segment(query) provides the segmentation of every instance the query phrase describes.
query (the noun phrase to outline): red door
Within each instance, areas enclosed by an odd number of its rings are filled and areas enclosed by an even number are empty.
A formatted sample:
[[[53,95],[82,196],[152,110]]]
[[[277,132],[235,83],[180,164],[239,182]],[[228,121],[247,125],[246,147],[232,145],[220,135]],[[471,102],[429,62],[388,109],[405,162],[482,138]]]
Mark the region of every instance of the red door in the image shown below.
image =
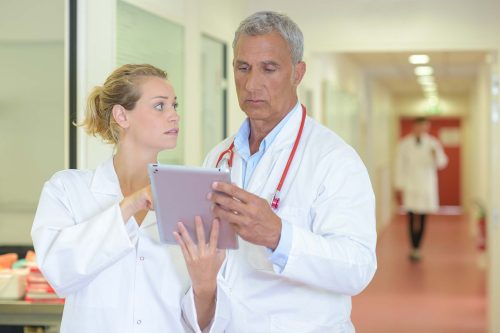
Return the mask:
[[[431,125],[430,134],[439,139],[449,160],[448,165],[446,168],[438,172],[439,195],[440,206],[461,206],[461,159],[460,118],[429,118]],[[400,138],[412,132],[413,118],[400,118]]]

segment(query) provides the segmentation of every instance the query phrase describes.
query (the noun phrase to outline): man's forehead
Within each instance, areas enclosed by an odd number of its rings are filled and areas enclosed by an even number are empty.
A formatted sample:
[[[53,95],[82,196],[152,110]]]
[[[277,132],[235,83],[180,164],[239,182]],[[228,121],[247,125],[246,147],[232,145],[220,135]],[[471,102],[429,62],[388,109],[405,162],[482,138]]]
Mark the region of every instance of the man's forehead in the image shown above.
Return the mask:
[[[279,34],[269,33],[269,34],[254,36],[245,35],[240,37],[234,49],[234,55],[233,62],[237,63],[241,62],[266,65],[283,63],[291,60],[291,54],[285,41]]]

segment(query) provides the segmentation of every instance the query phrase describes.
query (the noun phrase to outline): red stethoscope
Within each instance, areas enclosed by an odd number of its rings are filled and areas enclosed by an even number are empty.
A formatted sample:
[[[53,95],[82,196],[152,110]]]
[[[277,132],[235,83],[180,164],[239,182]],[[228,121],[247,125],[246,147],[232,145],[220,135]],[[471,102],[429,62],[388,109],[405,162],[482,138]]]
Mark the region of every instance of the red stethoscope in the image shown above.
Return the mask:
[[[294,145],[288,159],[287,163],[283,172],[279,183],[277,187],[273,198],[271,203],[271,207],[276,210],[278,209],[280,201],[280,195],[281,189],[286,178],[289,168],[294,157],[296,152],[297,147],[301,138],[304,125],[306,117],[306,109],[304,105],[300,105],[302,106],[302,117],[300,127],[297,134]],[[220,163],[226,154],[229,154],[229,159],[227,159],[227,165],[231,170],[234,153],[234,139],[230,146],[219,155],[216,165],[218,167]]]

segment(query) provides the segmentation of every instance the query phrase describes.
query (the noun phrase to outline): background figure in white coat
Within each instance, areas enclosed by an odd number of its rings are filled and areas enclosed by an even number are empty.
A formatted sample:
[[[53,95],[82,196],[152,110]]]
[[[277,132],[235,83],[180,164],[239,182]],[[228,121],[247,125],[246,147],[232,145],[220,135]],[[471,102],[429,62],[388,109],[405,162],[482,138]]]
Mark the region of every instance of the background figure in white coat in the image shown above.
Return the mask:
[[[233,184],[214,183],[215,192],[211,194],[215,215],[232,224],[240,237],[240,249],[229,251],[227,261],[221,270],[231,301],[231,321],[225,332],[327,332],[346,333],[355,332],[351,319],[351,297],[362,291],[371,280],[376,269],[375,245],[376,239],[374,195],[366,169],[356,152],[334,133],[307,116],[305,108],[298,102],[297,89],[307,68],[303,60],[303,36],[297,25],[287,16],[273,12],[260,12],[252,15],[242,22],[235,34],[233,67],[239,104],[247,117],[238,132],[215,147],[206,158],[205,165],[210,167],[230,165]]]
[[[180,118],[177,112],[177,98],[165,72],[150,65],[124,65],[113,72],[102,86],[96,87],[89,96],[86,117],[82,124],[89,134],[101,136],[106,142],[114,144],[116,153],[94,170],[66,170],[56,173],[44,186],[32,229],[32,236],[40,269],[58,294],[66,298],[61,328],[62,333],[84,333],[169,332],[200,331],[200,327],[207,327],[214,316],[217,273],[224,259],[224,253],[217,250],[218,222],[214,222],[209,244],[205,244],[201,219],[196,220],[199,239],[203,239],[198,247],[193,245],[185,228],[180,224],[176,237],[181,246],[160,244],[147,170],[148,163],[157,163],[158,152],[176,147]],[[217,314],[210,327],[216,331],[219,320]],[[224,300],[222,294],[217,296],[217,302]]]
[[[403,206],[407,212],[409,224],[409,232],[412,249],[409,256],[410,260],[416,261],[420,260],[421,255],[419,250],[424,232],[427,214],[436,212],[439,207],[439,200],[437,170],[445,168],[448,162],[448,159],[439,141],[435,138],[428,134],[430,127],[430,122],[425,118],[419,117],[414,120],[412,133],[404,137],[401,141],[398,148],[396,167],[396,189],[401,192]]]

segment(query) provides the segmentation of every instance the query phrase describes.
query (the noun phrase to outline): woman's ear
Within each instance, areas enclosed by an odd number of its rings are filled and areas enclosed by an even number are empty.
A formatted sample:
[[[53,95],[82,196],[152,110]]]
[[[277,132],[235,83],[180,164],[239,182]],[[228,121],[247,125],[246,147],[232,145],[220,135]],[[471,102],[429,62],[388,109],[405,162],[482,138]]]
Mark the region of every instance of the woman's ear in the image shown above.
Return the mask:
[[[115,121],[119,126],[123,128],[127,128],[129,127],[129,123],[127,111],[125,108],[120,105],[114,105],[112,109],[112,115]]]

